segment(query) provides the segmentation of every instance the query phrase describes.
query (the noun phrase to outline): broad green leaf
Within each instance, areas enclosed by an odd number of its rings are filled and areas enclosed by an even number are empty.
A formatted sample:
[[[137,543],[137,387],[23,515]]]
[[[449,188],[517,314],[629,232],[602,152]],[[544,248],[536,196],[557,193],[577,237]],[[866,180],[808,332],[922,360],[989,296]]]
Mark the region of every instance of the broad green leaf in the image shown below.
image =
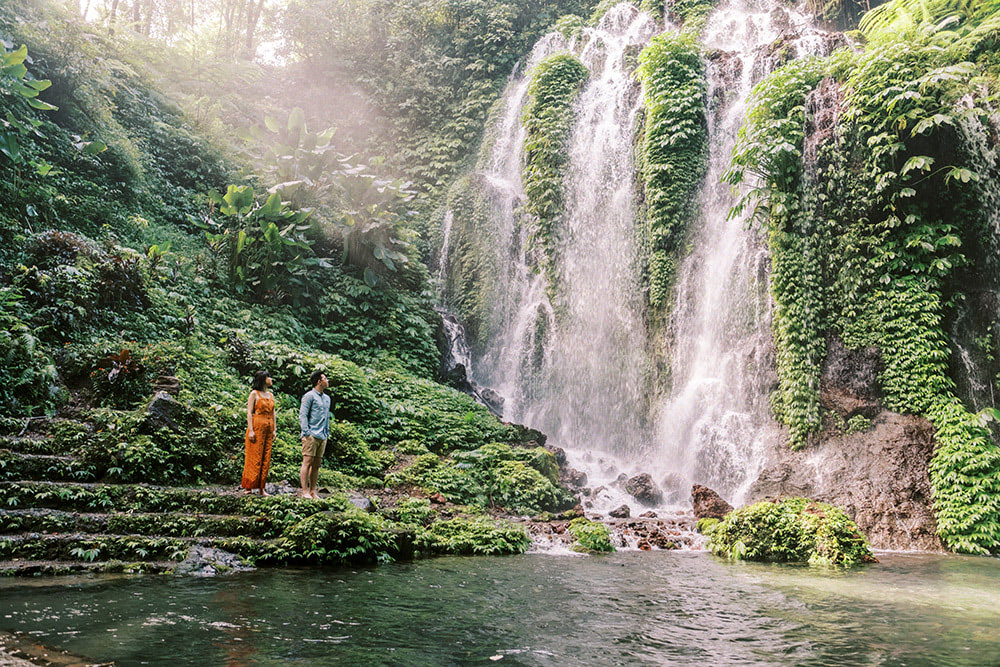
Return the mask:
[[[44,111],[53,111],[58,110],[58,107],[49,103],[40,100],[29,98],[27,101],[30,106],[36,109]]]
[[[4,55],[4,60],[7,65],[17,65],[23,63],[27,56],[27,48],[25,44],[22,44],[20,48]]]

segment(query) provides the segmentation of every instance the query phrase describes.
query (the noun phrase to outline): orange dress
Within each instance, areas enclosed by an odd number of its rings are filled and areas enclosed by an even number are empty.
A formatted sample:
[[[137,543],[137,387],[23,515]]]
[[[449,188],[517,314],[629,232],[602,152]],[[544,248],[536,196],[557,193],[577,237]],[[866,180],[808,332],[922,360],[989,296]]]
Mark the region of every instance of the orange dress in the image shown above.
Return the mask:
[[[266,481],[270,465],[271,453],[275,435],[274,397],[266,398],[258,395],[254,408],[252,419],[253,429],[255,433],[255,443],[249,440],[249,429],[245,436],[245,460],[242,477],[241,487],[245,489],[262,489]]]

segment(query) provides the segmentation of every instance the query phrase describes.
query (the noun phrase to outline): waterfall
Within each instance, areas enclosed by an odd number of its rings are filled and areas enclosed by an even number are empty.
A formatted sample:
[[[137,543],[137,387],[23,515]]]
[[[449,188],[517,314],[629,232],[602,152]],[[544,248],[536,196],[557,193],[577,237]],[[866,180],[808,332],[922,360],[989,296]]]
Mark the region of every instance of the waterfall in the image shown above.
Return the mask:
[[[692,249],[679,266],[674,308],[664,341],[652,341],[645,321],[635,200],[634,128],[643,100],[628,61],[662,28],[647,14],[628,4],[619,4],[572,42],[552,33],[535,45],[526,70],[552,52],[573,51],[592,73],[575,102],[575,122],[568,148],[569,162],[564,182],[565,213],[559,230],[558,271],[551,282],[540,270],[528,242],[520,172],[525,134],[519,123],[527,99],[528,75],[512,77],[492,125],[474,182],[479,196],[489,203],[488,224],[481,231],[495,253],[491,287],[492,327],[476,361],[475,379],[506,397],[505,418],[545,431],[551,444],[565,448],[570,465],[587,473],[592,492],[588,502],[593,511],[605,512],[619,504],[637,505],[622,487],[623,477],[646,471],[668,493],[665,502],[686,503],[692,482],[711,486],[738,504],[762,467],[763,444],[776,429],[769,414],[768,391],[774,379],[767,280],[770,260],[758,233],[747,228],[747,221],[727,219],[735,196],[719,179],[727,168],[752,85],[776,65],[769,48],[781,36],[802,55],[818,51],[824,41],[806,17],[773,0],[734,0],[713,12],[704,31],[706,47],[714,53],[709,64],[709,169],[690,236]],[[669,391],[653,363],[650,349],[670,349]]]
[[[823,43],[819,33],[810,27],[811,18],[771,1],[734,0],[711,15],[703,33],[703,44],[726,54],[708,64],[710,165],[700,199],[692,252],[681,264],[670,334],[672,338],[671,393],[660,410],[656,434],[659,443],[657,474],[685,493],[694,482],[710,486],[738,505],[764,465],[765,443],[774,430],[767,397],[773,381],[773,367],[768,288],[769,256],[761,239],[745,218],[731,220],[726,217],[736,198],[720,178],[727,168],[753,85],[775,67],[766,48],[791,30],[798,56],[817,52]]]

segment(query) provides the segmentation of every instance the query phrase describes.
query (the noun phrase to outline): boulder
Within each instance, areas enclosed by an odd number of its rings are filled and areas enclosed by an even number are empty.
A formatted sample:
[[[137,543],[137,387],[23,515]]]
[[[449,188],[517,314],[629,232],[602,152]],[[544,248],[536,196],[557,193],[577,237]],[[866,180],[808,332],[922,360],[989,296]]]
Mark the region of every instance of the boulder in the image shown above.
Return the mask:
[[[786,446],[776,446],[767,465],[749,491],[747,502],[793,496],[810,498],[843,507],[874,548],[890,550],[943,550],[942,544],[936,534],[928,467],[934,451],[934,425],[919,417],[882,411],[875,417],[871,430],[850,434],[831,432],[817,445],[801,451],[792,451]]]
[[[174,568],[174,573],[177,574],[206,577],[218,574],[239,571],[247,571],[255,568],[247,565],[239,556],[223,550],[196,544],[189,549],[187,557]]]
[[[588,481],[587,475],[581,471],[571,468],[565,468],[560,470],[560,483],[566,486],[580,488],[585,487]]]
[[[686,486],[684,478],[680,475],[676,473],[669,473],[661,481],[661,487],[663,490],[665,503],[679,503],[683,500],[683,496]]]
[[[629,506],[624,504],[619,507],[609,512],[609,516],[616,518],[622,518],[622,519],[630,517],[630,510]]]
[[[691,493],[694,507],[694,514],[697,519],[710,518],[721,519],[733,509],[731,505],[723,499],[714,491],[704,486],[695,484],[692,489]]]
[[[557,464],[561,467],[567,465],[567,457],[564,449],[560,447],[550,445],[546,445],[545,448],[549,451],[555,456]]]
[[[376,508],[373,502],[367,497],[359,495],[348,495],[348,501],[354,506],[366,512],[374,512]]]
[[[178,433],[182,433],[201,424],[203,420],[198,412],[185,404],[179,402],[165,391],[158,391],[146,406],[143,424],[144,430],[148,431],[166,428]]]
[[[649,510],[639,515],[640,518],[654,518],[654,519],[658,517],[657,513],[651,510]]]
[[[640,503],[651,506],[660,504],[663,500],[662,492],[652,479],[648,473],[642,473],[626,480],[624,485],[626,492],[636,498]]]
[[[180,388],[180,382],[178,378],[174,376],[164,375],[159,375],[153,384],[153,391],[158,392],[162,391],[175,396],[179,395]]]

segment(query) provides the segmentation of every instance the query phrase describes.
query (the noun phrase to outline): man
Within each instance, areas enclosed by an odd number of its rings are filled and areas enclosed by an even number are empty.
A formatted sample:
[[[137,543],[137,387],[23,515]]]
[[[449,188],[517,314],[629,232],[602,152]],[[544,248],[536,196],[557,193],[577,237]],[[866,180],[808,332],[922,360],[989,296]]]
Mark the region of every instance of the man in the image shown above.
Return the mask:
[[[322,371],[317,370],[309,377],[313,388],[302,397],[299,417],[301,434],[303,461],[300,471],[301,497],[319,499],[316,489],[319,471],[329,434],[329,423],[331,399],[325,392],[329,385],[328,379]]]

